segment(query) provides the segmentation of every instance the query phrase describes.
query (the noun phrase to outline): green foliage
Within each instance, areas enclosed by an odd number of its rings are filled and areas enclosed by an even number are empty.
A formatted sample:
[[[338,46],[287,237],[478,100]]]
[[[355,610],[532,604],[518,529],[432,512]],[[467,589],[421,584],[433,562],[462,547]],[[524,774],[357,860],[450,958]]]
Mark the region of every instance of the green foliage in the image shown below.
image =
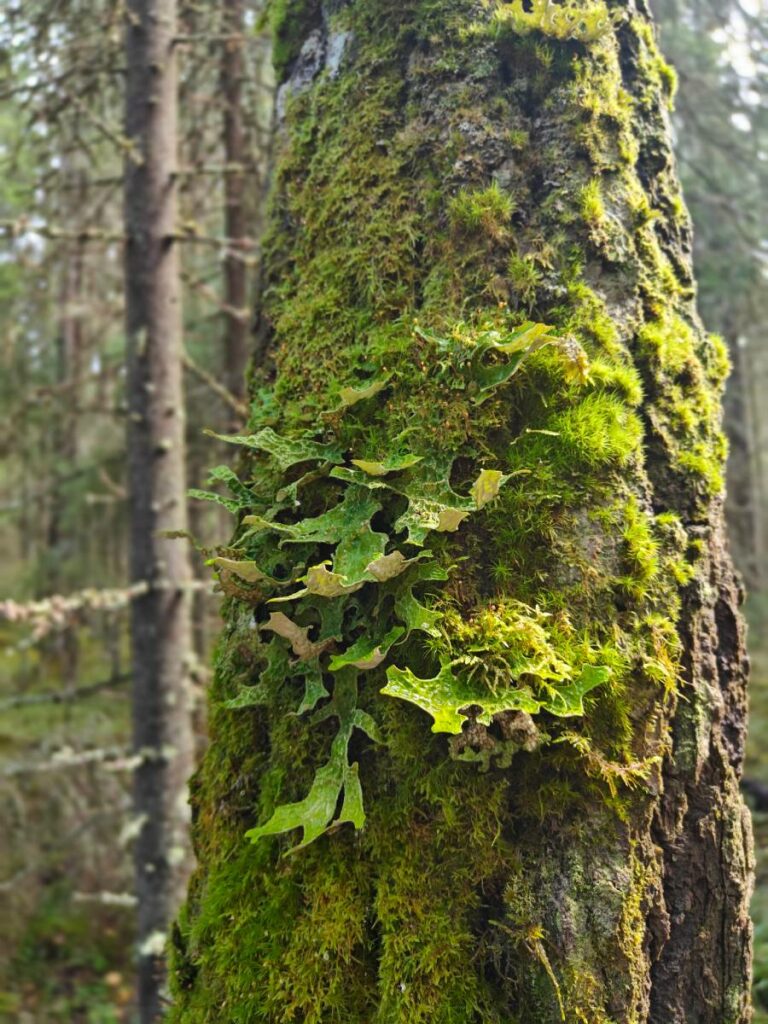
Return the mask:
[[[535,698],[529,689],[521,688],[501,689],[494,693],[479,685],[471,685],[471,673],[463,678],[454,674],[451,664],[445,663],[436,677],[428,679],[420,679],[409,669],[390,667],[387,672],[388,683],[381,691],[387,695],[410,701],[429,713],[434,719],[432,732],[460,733],[468,718],[486,725],[492,725],[494,715],[510,711],[523,711],[532,715],[544,711],[559,717],[581,716],[585,713],[583,699],[591,690],[607,682],[610,671],[604,666],[584,666],[578,678],[566,685],[549,687],[550,697]],[[541,683],[545,677],[538,675],[537,666],[529,666],[525,675]],[[472,663],[477,664],[481,659],[473,658]]]
[[[341,461],[341,451],[336,443],[321,444],[309,438],[294,438],[288,439],[279,436],[270,428],[265,428],[252,435],[222,435],[209,430],[207,433],[218,440],[248,448],[254,450],[268,452],[281,470],[286,470],[297,464],[308,461],[328,460],[334,462]]]

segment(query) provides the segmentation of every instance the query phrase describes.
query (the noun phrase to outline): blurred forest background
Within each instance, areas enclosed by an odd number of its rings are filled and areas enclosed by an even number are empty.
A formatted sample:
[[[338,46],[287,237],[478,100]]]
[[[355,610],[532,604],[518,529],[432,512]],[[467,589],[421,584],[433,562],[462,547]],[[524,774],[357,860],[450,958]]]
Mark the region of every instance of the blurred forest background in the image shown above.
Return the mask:
[[[122,130],[125,6],[105,0],[3,0],[0,26],[0,419],[0,735],[0,1021],[109,1023],[132,1020],[134,916],[131,789],[128,527],[126,479],[126,394],[122,260],[122,170],[128,144]],[[768,29],[765,0],[652,0],[665,51],[680,76],[674,122],[679,167],[694,225],[700,311],[708,328],[726,338],[734,366],[727,397],[726,422],[731,445],[728,510],[734,556],[747,584],[753,665],[751,729],[745,787],[755,812],[758,871],[754,901],[756,1021],[768,1022],[768,292],[765,267],[768,254]],[[201,488],[222,454],[203,428],[230,431],[245,422],[244,377],[258,284],[259,240],[268,172],[272,97],[269,19],[258,0],[181,0],[179,35],[179,237],[182,260],[188,483]],[[203,746],[206,667],[217,630],[217,603],[203,559],[196,558],[193,614],[197,734]],[[215,503],[190,502],[191,531],[206,543],[225,537],[228,526]]]

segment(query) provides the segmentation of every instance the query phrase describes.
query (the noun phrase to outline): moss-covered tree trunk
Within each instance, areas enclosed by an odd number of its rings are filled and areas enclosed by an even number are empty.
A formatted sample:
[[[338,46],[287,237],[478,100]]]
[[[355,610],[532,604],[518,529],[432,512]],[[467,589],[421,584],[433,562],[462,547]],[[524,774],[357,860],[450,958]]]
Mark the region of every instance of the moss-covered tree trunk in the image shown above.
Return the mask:
[[[350,1],[288,0],[276,8],[279,134],[259,345],[263,358],[252,376],[253,420],[231,500],[241,526],[216,565],[229,602],[212,697],[210,749],[194,783],[195,841],[200,865],[174,936],[175,1022],[436,1023],[731,1024],[748,1021],[750,826],[739,796],[746,666],[738,596],[722,536],[720,390],[726,367],[721,343],[704,333],[695,311],[689,223],[679,192],[666,129],[673,77],[658,53],[644,1],[487,4],[480,0]]]

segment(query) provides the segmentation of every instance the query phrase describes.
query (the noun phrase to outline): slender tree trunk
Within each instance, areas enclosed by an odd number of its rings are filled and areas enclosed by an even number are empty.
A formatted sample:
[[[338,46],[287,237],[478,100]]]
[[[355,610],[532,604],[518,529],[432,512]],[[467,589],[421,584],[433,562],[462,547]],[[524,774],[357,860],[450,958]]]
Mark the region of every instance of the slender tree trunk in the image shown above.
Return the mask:
[[[754,337],[747,337],[748,354],[745,362],[749,368],[745,381],[747,392],[745,400],[747,419],[751,426],[754,443],[752,451],[752,463],[751,476],[756,505],[756,559],[758,580],[764,581],[768,575],[768,485],[766,481],[765,454],[766,445],[762,429],[763,422],[759,412],[762,402],[763,384],[768,377],[763,364],[762,347]]]
[[[161,968],[165,932],[184,888],[188,859],[186,785],[193,757],[187,666],[190,648],[189,592],[190,570],[185,546],[164,536],[162,531],[186,529],[181,297],[176,228],[177,73],[174,46],[176,7],[174,0],[132,0],[127,11],[126,44],[126,128],[130,146],[125,167],[126,299],[129,422],[128,445],[130,512],[130,570],[132,582],[147,580],[148,592],[132,604],[132,631],[134,747],[142,760],[135,773],[135,812],[141,824],[135,848],[138,909],[138,998],[141,1024],[156,1020],[160,1014]]]
[[[234,540],[243,575],[219,574],[230,597],[212,694],[210,747],[192,786],[198,868],[173,937],[174,1021],[341,1021],[351,1024],[743,1024],[749,1021],[751,837],[738,785],[743,753],[746,669],[738,591],[723,540],[720,396],[727,361],[721,344],[703,331],[694,307],[689,228],[670,152],[667,110],[673,77],[659,55],[646,2],[487,5],[476,0],[358,0],[334,6],[288,0],[275,24],[279,132],[260,330],[269,344],[253,386],[274,380],[276,402],[249,442],[253,496],[235,490],[242,509],[257,514]]]
[[[75,538],[64,522],[67,508],[66,479],[73,471],[79,452],[79,406],[83,355],[83,328],[82,317],[84,248],[82,242],[74,242],[63,255],[56,350],[57,360],[56,381],[66,388],[61,410],[60,429],[54,433],[53,441],[56,463],[54,467],[47,541],[49,562],[46,583],[47,592],[59,593],[66,590],[68,582],[67,563],[73,559]],[[64,631],[59,640],[59,654],[61,661],[61,678],[67,686],[74,686],[77,680],[79,657],[78,630],[71,628]],[[78,186],[75,196],[76,203],[82,204],[84,197],[83,175],[78,175]]]
[[[728,337],[732,369],[725,396],[725,422],[729,439],[728,484],[728,498],[726,510],[735,563],[742,573],[749,591],[758,592],[761,588],[761,578],[765,567],[762,546],[753,418],[751,414],[752,390],[748,351],[740,346],[739,337]]]
[[[224,381],[231,394],[242,400],[245,396],[245,374],[250,342],[247,267],[236,251],[237,245],[247,234],[247,212],[244,173],[227,170],[224,176],[225,206],[225,235],[235,251],[227,255],[224,264],[224,298],[226,323]],[[242,101],[243,78],[245,71],[243,53],[246,31],[243,0],[224,0],[222,7],[222,33],[235,37],[222,46],[221,73],[221,99],[223,106],[223,142],[225,162],[228,168],[238,165],[242,167],[246,162]]]

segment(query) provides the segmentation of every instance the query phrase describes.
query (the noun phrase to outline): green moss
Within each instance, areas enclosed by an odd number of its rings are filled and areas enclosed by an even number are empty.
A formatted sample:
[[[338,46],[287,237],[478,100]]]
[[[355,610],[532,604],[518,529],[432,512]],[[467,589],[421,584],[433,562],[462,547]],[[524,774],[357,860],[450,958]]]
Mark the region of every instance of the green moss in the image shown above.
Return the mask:
[[[640,405],[643,399],[643,388],[639,373],[634,366],[627,364],[612,364],[599,359],[593,359],[590,364],[590,376],[593,382],[614,391],[630,406],[635,407]]]
[[[660,94],[664,99],[668,107],[672,109],[678,85],[678,78],[674,69],[665,61],[658,48],[653,27],[647,23],[639,23],[636,27],[637,36],[640,42],[639,63],[648,85],[645,102],[653,103],[655,94]]]
[[[592,339],[606,354],[614,357],[614,363],[621,352],[618,342],[619,334],[616,325],[607,310],[604,300],[582,280],[580,265],[568,269],[568,304],[557,312],[563,319],[563,325],[579,335]]]
[[[476,190],[463,189],[450,200],[448,209],[449,219],[452,227],[456,232],[481,233],[498,240],[503,236],[514,212],[515,206],[513,198],[499,186],[497,182],[493,182],[487,188]]]
[[[524,129],[510,129],[507,134],[507,139],[512,149],[517,150],[523,150],[528,146],[530,139],[530,135],[528,131]]]
[[[606,213],[602,195],[600,180],[596,178],[591,180],[581,188],[579,195],[579,208],[582,216],[587,224],[593,227],[599,225],[604,221]]]
[[[677,315],[666,313],[661,317],[649,320],[640,330],[638,337],[642,352],[657,372],[668,381],[663,393],[659,393],[655,402],[655,425],[673,456],[674,464],[688,481],[692,478],[700,483],[700,493],[707,498],[722,491],[724,460],[728,451],[720,425],[719,392],[728,368],[727,356],[718,340],[710,335],[702,339],[690,324]]]
[[[692,327],[679,317],[674,315],[647,322],[638,333],[638,341],[660,370],[677,376],[687,370],[694,370],[696,354],[695,350],[696,340]]]
[[[633,125],[634,102],[623,83],[617,52],[611,47],[601,47],[587,60],[580,58],[574,61],[574,78],[569,90],[582,115],[574,127],[575,140],[588,154],[592,168],[598,170],[613,170],[635,166],[638,156],[638,141]]]
[[[659,559],[658,544],[653,534],[651,520],[641,512],[636,502],[630,501],[625,508],[625,523],[623,538],[626,548],[626,557],[630,564],[633,578],[639,583],[646,585],[655,578],[659,570]]]
[[[514,253],[508,258],[507,269],[511,289],[516,302],[526,308],[530,308],[542,280],[542,273],[536,266],[532,256],[522,257]]]
[[[562,461],[562,470],[566,472],[568,466],[584,465],[592,469],[609,466],[622,466],[638,451],[643,434],[643,429],[639,419],[618,396],[609,393],[596,391],[590,394],[580,404],[568,409],[551,420],[552,428],[558,436],[558,459]]]
[[[308,33],[308,23],[316,8],[315,0],[270,0],[269,11],[269,22],[272,35],[272,54],[274,67],[278,78],[282,77],[290,65],[298,55],[301,47]]]
[[[711,334],[707,338],[708,344],[701,354],[702,362],[709,381],[714,388],[721,389],[724,385],[731,370],[731,364],[727,346],[724,340],[719,335]]]
[[[689,220],[689,215],[686,207],[681,195],[679,193],[672,196],[672,210],[674,218],[678,224],[686,224]]]
[[[678,457],[678,463],[681,468],[703,482],[707,494],[714,495],[721,493],[724,486],[723,463],[727,450],[724,435],[719,435],[714,455],[708,447],[702,444],[696,446],[694,450],[681,452]]]

